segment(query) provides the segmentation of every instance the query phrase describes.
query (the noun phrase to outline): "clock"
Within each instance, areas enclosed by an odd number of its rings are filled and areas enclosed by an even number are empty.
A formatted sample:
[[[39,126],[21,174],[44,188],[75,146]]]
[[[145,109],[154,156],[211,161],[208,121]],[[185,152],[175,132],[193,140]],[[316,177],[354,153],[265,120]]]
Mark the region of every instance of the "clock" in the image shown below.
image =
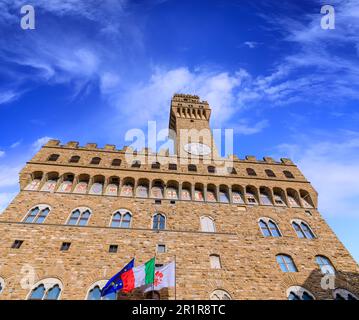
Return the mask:
[[[200,143],[191,143],[184,145],[184,150],[188,153],[201,156],[210,154],[211,152],[211,148],[207,145]]]

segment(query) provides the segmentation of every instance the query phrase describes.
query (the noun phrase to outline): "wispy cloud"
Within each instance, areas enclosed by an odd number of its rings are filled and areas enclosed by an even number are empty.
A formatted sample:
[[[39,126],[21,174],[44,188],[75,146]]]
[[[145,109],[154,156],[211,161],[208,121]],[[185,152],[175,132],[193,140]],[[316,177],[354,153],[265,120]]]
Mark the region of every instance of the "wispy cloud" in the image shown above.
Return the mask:
[[[253,49],[257,47],[260,43],[253,41],[246,41],[243,43],[246,47],[247,46],[251,49]]]
[[[322,213],[328,216],[358,216],[359,208],[358,198],[359,198],[358,180],[359,174],[359,133],[351,132],[341,132],[340,134],[336,133],[332,137],[317,135],[302,135],[295,144],[282,144],[277,147],[278,154],[286,155],[293,159],[319,193],[319,207]]]
[[[4,156],[5,154],[5,152],[0,150],[0,158]]]
[[[32,145],[32,146],[35,152],[36,151],[37,151],[50,140],[53,138],[49,137],[45,136],[45,137],[38,138]]]

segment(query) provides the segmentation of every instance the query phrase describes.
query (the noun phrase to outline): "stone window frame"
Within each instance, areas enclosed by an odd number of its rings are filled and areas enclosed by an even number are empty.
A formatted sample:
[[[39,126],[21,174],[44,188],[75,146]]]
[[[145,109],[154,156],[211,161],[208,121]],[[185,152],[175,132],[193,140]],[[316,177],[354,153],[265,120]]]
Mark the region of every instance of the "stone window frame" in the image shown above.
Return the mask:
[[[40,280],[32,286],[27,295],[26,300],[31,300],[30,298],[32,293],[35,289],[41,285],[44,285],[45,289],[45,292],[41,300],[47,300],[43,298],[45,298],[49,291],[51,289],[57,285],[59,286],[60,290],[59,296],[58,296],[57,300],[61,300],[62,292],[63,294],[64,287],[61,280],[57,278],[45,278],[41,280]]]
[[[326,274],[335,275],[336,273],[336,269],[330,258],[325,255],[319,254],[315,256],[315,261],[318,266],[319,266],[321,273],[325,275]],[[333,272],[324,272],[326,271],[322,269],[322,265],[325,269],[325,266],[328,266],[333,269]],[[317,262],[319,261],[316,259],[319,258],[323,260],[327,260],[327,262],[326,264]]]
[[[91,284],[88,289],[85,298],[85,300],[89,300],[88,298],[91,290],[93,290],[97,285],[101,291],[104,286],[105,286],[108,281],[109,280],[101,279],[103,280],[99,280]],[[101,300],[112,300],[114,299],[109,299],[105,297],[101,297],[100,301]],[[115,294],[116,296],[116,300],[117,298],[117,294]]]
[[[260,217],[257,221],[258,225],[262,235],[265,237],[283,237],[283,234],[280,229],[277,222],[273,219],[268,217]],[[269,236],[265,236],[262,230],[260,223],[262,220],[266,225],[271,235]],[[273,236],[271,229],[269,225],[269,222],[272,222],[275,226],[279,235],[280,236]]]
[[[216,228],[215,219],[212,217],[208,215],[204,215],[200,216],[200,231],[203,232],[212,233],[216,233]],[[209,219],[210,219],[212,223],[213,227],[213,231],[207,231],[203,230],[202,225],[202,220],[206,219],[204,218]]]
[[[355,298],[355,299],[359,300],[359,297],[350,291],[346,289],[342,288],[335,288],[333,291],[333,299],[336,299],[336,295],[338,294],[344,298],[345,300],[349,300],[348,299],[349,294]]]
[[[214,289],[209,296],[210,301],[211,300],[232,300],[232,298],[229,292],[223,289]],[[225,296],[229,297],[227,298],[229,299],[224,299]],[[219,298],[217,299],[213,296],[217,296]]]
[[[119,229],[128,229],[132,228],[133,214],[131,211],[131,210],[125,208],[121,208],[117,210],[116,210],[112,213],[109,225],[109,227]],[[129,227],[122,227],[123,219],[124,215],[128,214],[127,213],[131,215]],[[113,219],[115,214],[117,214],[118,212],[121,216],[120,220],[120,224],[118,227],[112,226]]]
[[[69,226],[76,227],[84,227],[88,226],[90,220],[93,214],[92,210],[88,207],[78,207],[74,209],[73,209],[69,215],[67,219],[65,224]],[[81,211],[76,224],[69,224],[69,222],[71,218],[72,214],[77,210]],[[87,221],[86,225],[79,225],[79,223],[81,219],[81,216],[87,211],[91,212],[90,213],[89,217],[87,220]]]
[[[167,228],[167,218],[166,214],[160,211],[155,212],[153,215],[152,214],[150,229],[157,231],[162,230],[166,230]],[[164,227],[163,229],[159,228],[154,228],[154,219],[156,215],[162,215],[164,218]]]
[[[49,209],[49,211],[43,222],[40,223],[44,223],[47,218],[51,212],[52,211],[52,207],[50,205],[44,204],[39,204],[30,208],[24,217],[21,221],[21,222],[26,223],[41,224],[35,221],[37,221],[39,217],[41,212],[47,208]],[[35,215],[34,221],[36,222],[26,222],[26,220],[29,216],[32,210],[36,209],[34,208],[39,208],[39,212]]]
[[[279,253],[275,255],[276,259],[276,262],[280,270],[284,273],[291,273],[298,272],[298,269],[296,265],[294,260],[291,255],[284,253]],[[295,271],[292,271],[290,270],[288,262],[283,258],[286,257],[290,259],[290,264],[294,267]],[[286,270],[282,270],[281,266],[283,263],[286,267]],[[278,261],[278,258],[281,257],[281,262]]]
[[[283,172],[284,176],[288,179],[295,179],[295,177],[291,171],[285,170]]]
[[[314,295],[307,289],[303,287],[296,285],[294,286],[292,286],[287,289],[286,292],[287,299],[289,299],[290,294],[293,293],[297,296],[298,296],[300,300],[303,300],[302,297],[304,293],[306,293],[312,297],[314,301],[316,299]]]
[[[79,162],[81,158],[81,157],[77,155],[73,155],[69,160],[69,163],[79,163]]]
[[[96,157],[91,158],[90,163],[90,165],[98,165],[100,164],[102,160],[101,158],[96,156]]]
[[[210,269],[220,270],[224,267],[222,267],[222,263],[220,255],[215,253],[213,253],[209,255]],[[219,266],[216,266],[217,265]]]
[[[47,159],[47,161],[56,162],[60,157],[60,155],[58,154],[50,154]]]
[[[292,227],[296,233],[296,236],[297,234],[298,238],[302,238],[298,236],[298,233],[293,224],[294,223],[296,223],[299,227],[301,231],[304,236],[303,239],[312,240],[316,239],[318,238],[311,227],[309,223],[302,219],[294,218],[296,219],[292,219],[291,222]],[[309,229],[313,236],[313,238],[308,238],[301,226],[302,223],[307,226],[308,230]]]

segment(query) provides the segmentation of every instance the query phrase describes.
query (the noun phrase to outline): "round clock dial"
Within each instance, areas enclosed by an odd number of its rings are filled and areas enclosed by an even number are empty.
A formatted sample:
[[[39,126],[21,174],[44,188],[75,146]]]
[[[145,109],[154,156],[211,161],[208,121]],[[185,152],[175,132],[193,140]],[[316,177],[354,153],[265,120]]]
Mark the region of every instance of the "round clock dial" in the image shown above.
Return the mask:
[[[211,148],[207,145],[200,143],[189,143],[184,146],[184,150],[188,153],[196,155],[207,155],[211,153]]]

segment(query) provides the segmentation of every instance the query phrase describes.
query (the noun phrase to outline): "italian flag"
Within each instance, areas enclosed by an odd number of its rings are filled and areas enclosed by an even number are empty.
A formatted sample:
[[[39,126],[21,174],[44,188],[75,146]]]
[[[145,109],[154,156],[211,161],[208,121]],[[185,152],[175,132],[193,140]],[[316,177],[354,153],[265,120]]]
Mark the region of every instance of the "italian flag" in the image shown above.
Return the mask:
[[[155,269],[155,258],[151,259],[144,264],[138,267],[133,268],[122,274],[121,278],[123,282],[123,286],[122,291],[126,293],[130,292],[135,288],[154,283]]]

